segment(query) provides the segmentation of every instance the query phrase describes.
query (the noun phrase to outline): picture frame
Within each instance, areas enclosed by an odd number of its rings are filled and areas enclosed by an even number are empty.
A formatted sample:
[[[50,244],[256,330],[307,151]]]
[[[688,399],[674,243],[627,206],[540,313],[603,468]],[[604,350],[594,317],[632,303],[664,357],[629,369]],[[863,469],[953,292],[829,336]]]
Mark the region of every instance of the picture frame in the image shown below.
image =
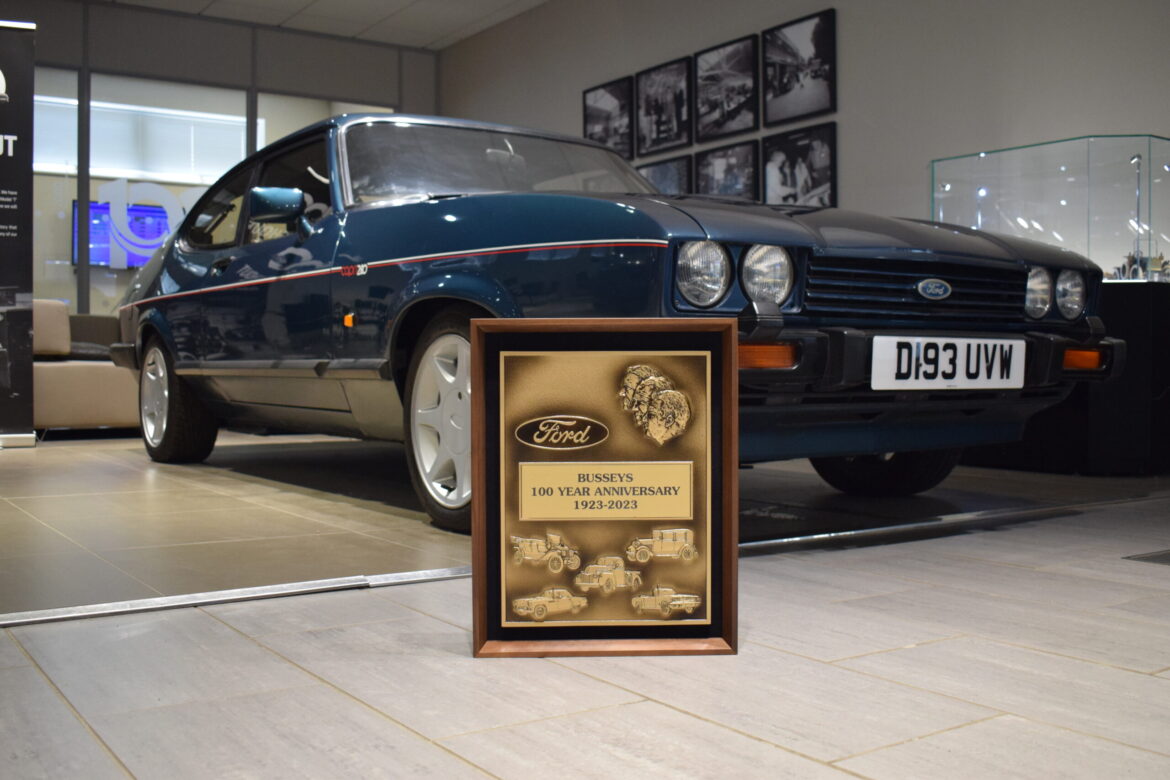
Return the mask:
[[[754,140],[735,143],[695,153],[695,193],[702,194],[736,196],[759,201],[758,183],[759,179],[759,142]]]
[[[635,77],[636,99],[636,152],[639,157],[689,145],[692,139],[691,122],[691,85],[692,61],[690,57],[685,57],[638,72]]]
[[[694,101],[695,141],[700,143],[737,134],[752,132],[759,128],[758,50],[760,37],[754,34],[698,52],[694,56]]]
[[[836,206],[838,202],[836,131],[836,122],[828,122],[765,137],[762,142],[763,202],[769,204],[821,207]]]
[[[692,155],[688,154],[639,166],[636,170],[662,193],[669,195],[679,195],[692,193],[694,189],[692,172],[693,166]]]
[[[487,318],[471,320],[472,392],[472,562],[473,655],[483,657],[734,654],[737,650],[738,484],[738,322],[734,319]],[[661,417],[667,407],[690,411],[684,416]]]
[[[765,126],[772,126],[835,112],[837,108],[837,67],[835,9],[829,9],[770,28],[762,33],[762,55],[763,109]]]
[[[634,158],[632,113],[633,105],[633,77],[626,76],[583,91],[583,137],[598,142],[612,149],[625,159],[630,160]]]

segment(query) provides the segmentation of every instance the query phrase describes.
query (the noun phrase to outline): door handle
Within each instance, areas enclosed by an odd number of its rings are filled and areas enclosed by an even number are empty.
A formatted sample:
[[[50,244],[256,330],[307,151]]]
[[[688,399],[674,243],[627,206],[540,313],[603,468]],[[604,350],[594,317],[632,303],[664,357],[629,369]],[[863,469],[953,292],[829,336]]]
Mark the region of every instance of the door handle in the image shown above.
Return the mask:
[[[210,274],[214,276],[220,275],[238,258],[234,256],[227,256],[216,259],[210,266]]]

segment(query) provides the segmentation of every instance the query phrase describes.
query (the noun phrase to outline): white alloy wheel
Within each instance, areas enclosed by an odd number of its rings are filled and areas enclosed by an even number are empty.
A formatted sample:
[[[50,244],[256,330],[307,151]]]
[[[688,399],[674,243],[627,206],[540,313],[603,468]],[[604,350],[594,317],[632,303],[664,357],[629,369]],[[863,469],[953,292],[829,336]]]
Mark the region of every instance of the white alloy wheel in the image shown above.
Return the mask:
[[[146,354],[140,378],[140,418],[143,436],[150,446],[156,448],[160,447],[166,432],[169,404],[168,378],[166,360],[160,348],[151,345]]]
[[[410,395],[411,403],[410,417],[412,452],[423,487],[432,499],[445,509],[458,509],[469,504],[471,491],[470,370],[470,343],[458,334],[446,333],[429,344],[418,365]]]

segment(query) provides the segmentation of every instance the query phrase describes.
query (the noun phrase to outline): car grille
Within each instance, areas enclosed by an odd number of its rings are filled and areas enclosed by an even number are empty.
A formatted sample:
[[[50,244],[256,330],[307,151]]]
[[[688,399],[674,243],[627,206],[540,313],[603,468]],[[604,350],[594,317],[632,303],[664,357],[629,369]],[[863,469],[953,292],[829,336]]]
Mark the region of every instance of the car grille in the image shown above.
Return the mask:
[[[1022,319],[1027,277],[1027,269],[949,261],[829,257],[813,256],[809,261],[803,308],[810,314],[868,318],[879,317],[974,319],[985,321],[1017,321]],[[952,286],[952,294],[943,301],[931,301],[921,296],[916,289],[918,282],[930,278],[943,279]]]

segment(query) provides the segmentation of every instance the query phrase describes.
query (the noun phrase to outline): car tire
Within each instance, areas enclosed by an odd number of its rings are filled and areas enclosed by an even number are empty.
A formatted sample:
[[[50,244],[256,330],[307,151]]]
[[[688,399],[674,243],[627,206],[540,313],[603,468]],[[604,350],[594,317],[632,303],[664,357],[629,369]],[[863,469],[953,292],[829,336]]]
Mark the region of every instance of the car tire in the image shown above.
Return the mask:
[[[152,460],[167,463],[195,463],[204,461],[214,448],[218,432],[218,425],[213,415],[185,381],[175,373],[172,357],[159,337],[153,337],[146,343],[139,379],[139,406],[140,426],[145,447]]]
[[[551,573],[556,574],[560,573],[564,569],[565,565],[564,560],[558,555],[554,555],[549,558],[548,563],[548,567]]]
[[[688,563],[694,560],[697,552],[695,548],[690,545],[685,545],[680,552],[680,557],[683,561]]]
[[[548,611],[547,606],[540,604],[533,607],[532,617],[537,621],[543,621],[547,615]]]
[[[513,559],[515,564],[519,565],[523,563],[525,559],[524,554],[521,550],[517,549],[514,553]]]
[[[575,571],[579,569],[581,562],[579,555],[575,554],[571,555],[566,563],[566,567],[571,571]]]
[[[669,606],[664,606],[660,608],[660,613],[662,618],[665,619],[669,618],[673,612],[672,608]]]
[[[645,547],[639,547],[635,554],[635,558],[638,563],[645,564],[649,562],[651,557],[651,550]]]
[[[830,485],[847,494],[870,497],[908,496],[928,490],[940,484],[958,464],[962,449],[903,452],[874,455],[809,458],[816,472]]]
[[[612,594],[615,590],[616,586],[613,578],[606,578],[601,583],[601,590],[606,595]]]
[[[442,311],[424,328],[413,350],[407,374],[404,395],[404,424],[408,466],[413,487],[432,523],[443,529],[465,533],[470,531],[471,517],[470,343],[469,338],[470,311],[450,307]]]

